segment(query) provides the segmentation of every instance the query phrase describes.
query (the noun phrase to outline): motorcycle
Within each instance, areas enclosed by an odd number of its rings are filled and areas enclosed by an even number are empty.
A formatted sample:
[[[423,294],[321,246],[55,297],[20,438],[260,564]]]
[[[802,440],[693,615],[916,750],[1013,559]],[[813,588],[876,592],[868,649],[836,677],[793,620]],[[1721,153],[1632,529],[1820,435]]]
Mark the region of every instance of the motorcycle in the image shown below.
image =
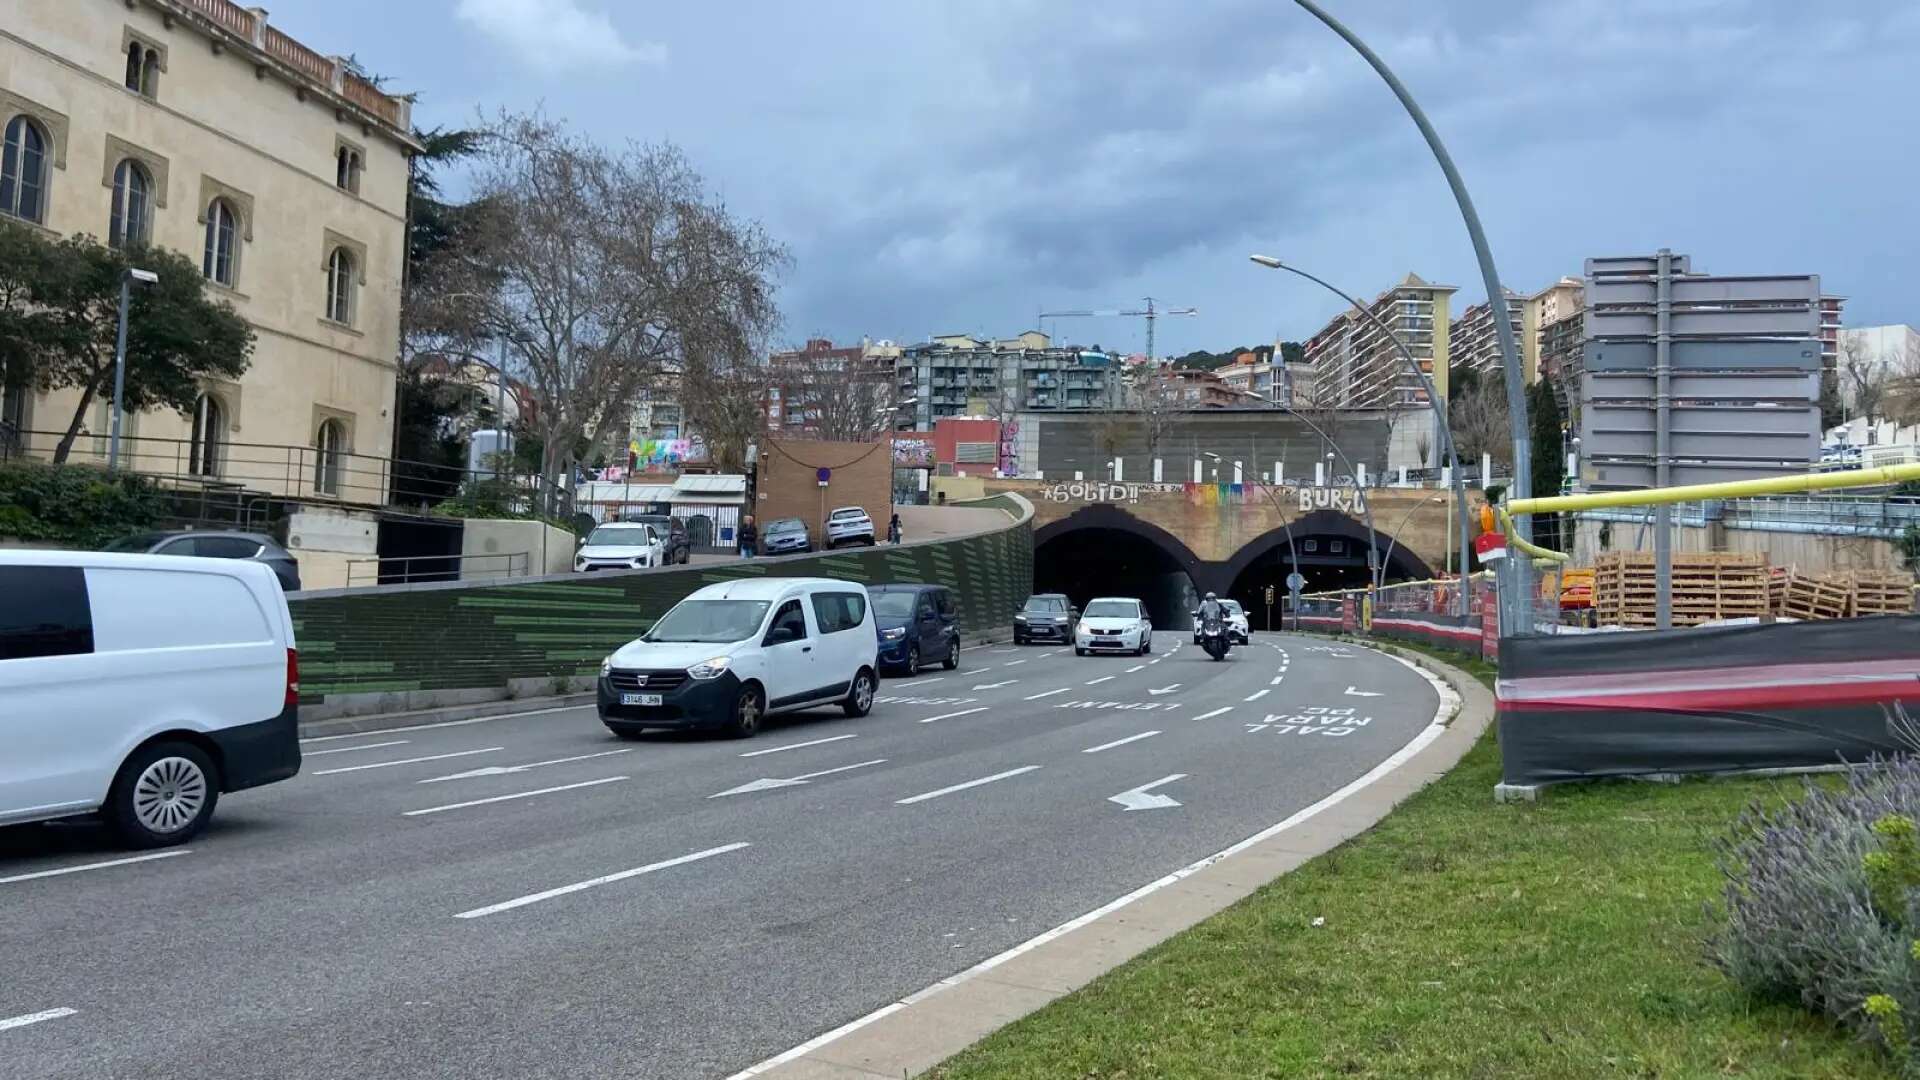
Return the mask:
[[[1231,648],[1231,641],[1222,617],[1215,615],[1204,620],[1201,629],[1202,644],[1205,651],[1216,661],[1224,660]]]

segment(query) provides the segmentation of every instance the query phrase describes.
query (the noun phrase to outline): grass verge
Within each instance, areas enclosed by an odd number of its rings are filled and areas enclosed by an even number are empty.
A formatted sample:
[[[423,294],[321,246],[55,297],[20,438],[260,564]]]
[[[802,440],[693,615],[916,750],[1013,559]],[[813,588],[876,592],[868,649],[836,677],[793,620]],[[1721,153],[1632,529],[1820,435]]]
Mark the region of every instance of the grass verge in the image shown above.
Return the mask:
[[[1750,1001],[1701,959],[1720,880],[1707,846],[1748,802],[1788,798],[1801,787],[1798,780],[1701,780],[1674,785],[1610,782],[1557,788],[1537,804],[1500,806],[1490,796],[1501,770],[1491,729],[1455,769],[1358,838],[1278,880],[1223,913],[986,1039],[934,1070],[940,1080],[1017,1077],[1134,1080],[1150,1077],[1891,1077],[1879,1054],[1799,1009]],[[1491,666],[1434,654],[1490,683]]]

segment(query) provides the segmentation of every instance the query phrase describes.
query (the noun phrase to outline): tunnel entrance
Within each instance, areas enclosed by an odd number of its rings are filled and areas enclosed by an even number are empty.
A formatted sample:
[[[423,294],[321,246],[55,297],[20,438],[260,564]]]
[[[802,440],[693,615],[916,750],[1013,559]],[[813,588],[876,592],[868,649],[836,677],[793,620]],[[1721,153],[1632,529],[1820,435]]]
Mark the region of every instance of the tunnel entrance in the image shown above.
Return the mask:
[[[1035,550],[1034,578],[1036,591],[1068,594],[1075,606],[1083,608],[1090,599],[1103,596],[1137,597],[1144,603],[1156,629],[1183,629],[1190,625],[1190,613],[1195,597],[1193,581],[1174,554],[1147,537],[1115,528],[1076,528],[1042,540]]]
[[[1250,544],[1227,565],[1231,580],[1227,594],[1245,606],[1255,629],[1266,626],[1267,610],[1263,594],[1272,585],[1276,597],[1272,615],[1276,627],[1282,618],[1287,576],[1297,569],[1306,580],[1303,593],[1366,587],[1371,583],[1367,555],[1369,539],[1364,527],[1314,514],[1295,524],[1291,545],[1284,530],[1275,531]],[[1382,555],[1386,560],[1384,582],[1423,580],[1434,576],[1427,565],[1404,546],[1390,545],[1387,537],[1381,537]]]

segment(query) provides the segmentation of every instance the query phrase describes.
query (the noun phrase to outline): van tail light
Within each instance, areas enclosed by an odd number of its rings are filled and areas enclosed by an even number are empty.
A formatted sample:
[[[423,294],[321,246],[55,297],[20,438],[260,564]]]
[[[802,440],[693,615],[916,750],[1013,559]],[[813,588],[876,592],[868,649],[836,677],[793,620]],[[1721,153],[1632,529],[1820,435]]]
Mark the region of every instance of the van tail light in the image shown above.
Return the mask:
[[[286,684],[284,704],[289,708],[298,705],[300,691],[298,659],[296,649],[288,648],[286,656]]]

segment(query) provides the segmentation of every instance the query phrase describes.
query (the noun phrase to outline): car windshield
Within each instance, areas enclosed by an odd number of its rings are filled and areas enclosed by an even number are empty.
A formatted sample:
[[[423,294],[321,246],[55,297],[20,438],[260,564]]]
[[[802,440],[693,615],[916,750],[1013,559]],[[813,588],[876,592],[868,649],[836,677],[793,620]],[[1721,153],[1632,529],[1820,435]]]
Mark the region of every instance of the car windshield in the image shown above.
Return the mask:
[[[1239,602],[1232,600],[1222,600],[1221,603],[1224,609],[1231,614],[1241,614],[1243,609]]]
[[[858,509],[845,509],[836,511],[831,515],[838,520],[851,520],[866,517],[865,512]]]
[[[797,519],[781,519],[770,523],[765,530],[768,534],[804,531],[804,524]]]
[[[872,593],[873,609],[877,617],[905,618],[912,615],[917,599],[916,593],[902,591]]]
[[[769,602],[753,600],[697,600],[689,599],[675,606],[643,636],[642,641],[661,643],[685,642],[692,643],[730,643],[754,637],[769,606]]]
[[[108,544],[103,550],[109,552],[121,552],[134,553],[145,552],[166,538],[167,534],[150,532],[132,534]]]
[[[1032,597],[1026,602],[1025,610],[1029,612],[1042,613],[1057,613],[1067,611],[1067,606],[1063,598],[1055,597]]]
[[[627,524],[629,525],[609,525],[596,528],[589,536],[585,546],[623,546],[642,545],[648,543],[647,526]]]
[[[1137,602],[1126,600],[1107,600],[1090,602],[1084,613],[1087,618],[1105,618],[1130,619],[1139,617],[1139,610]]]

